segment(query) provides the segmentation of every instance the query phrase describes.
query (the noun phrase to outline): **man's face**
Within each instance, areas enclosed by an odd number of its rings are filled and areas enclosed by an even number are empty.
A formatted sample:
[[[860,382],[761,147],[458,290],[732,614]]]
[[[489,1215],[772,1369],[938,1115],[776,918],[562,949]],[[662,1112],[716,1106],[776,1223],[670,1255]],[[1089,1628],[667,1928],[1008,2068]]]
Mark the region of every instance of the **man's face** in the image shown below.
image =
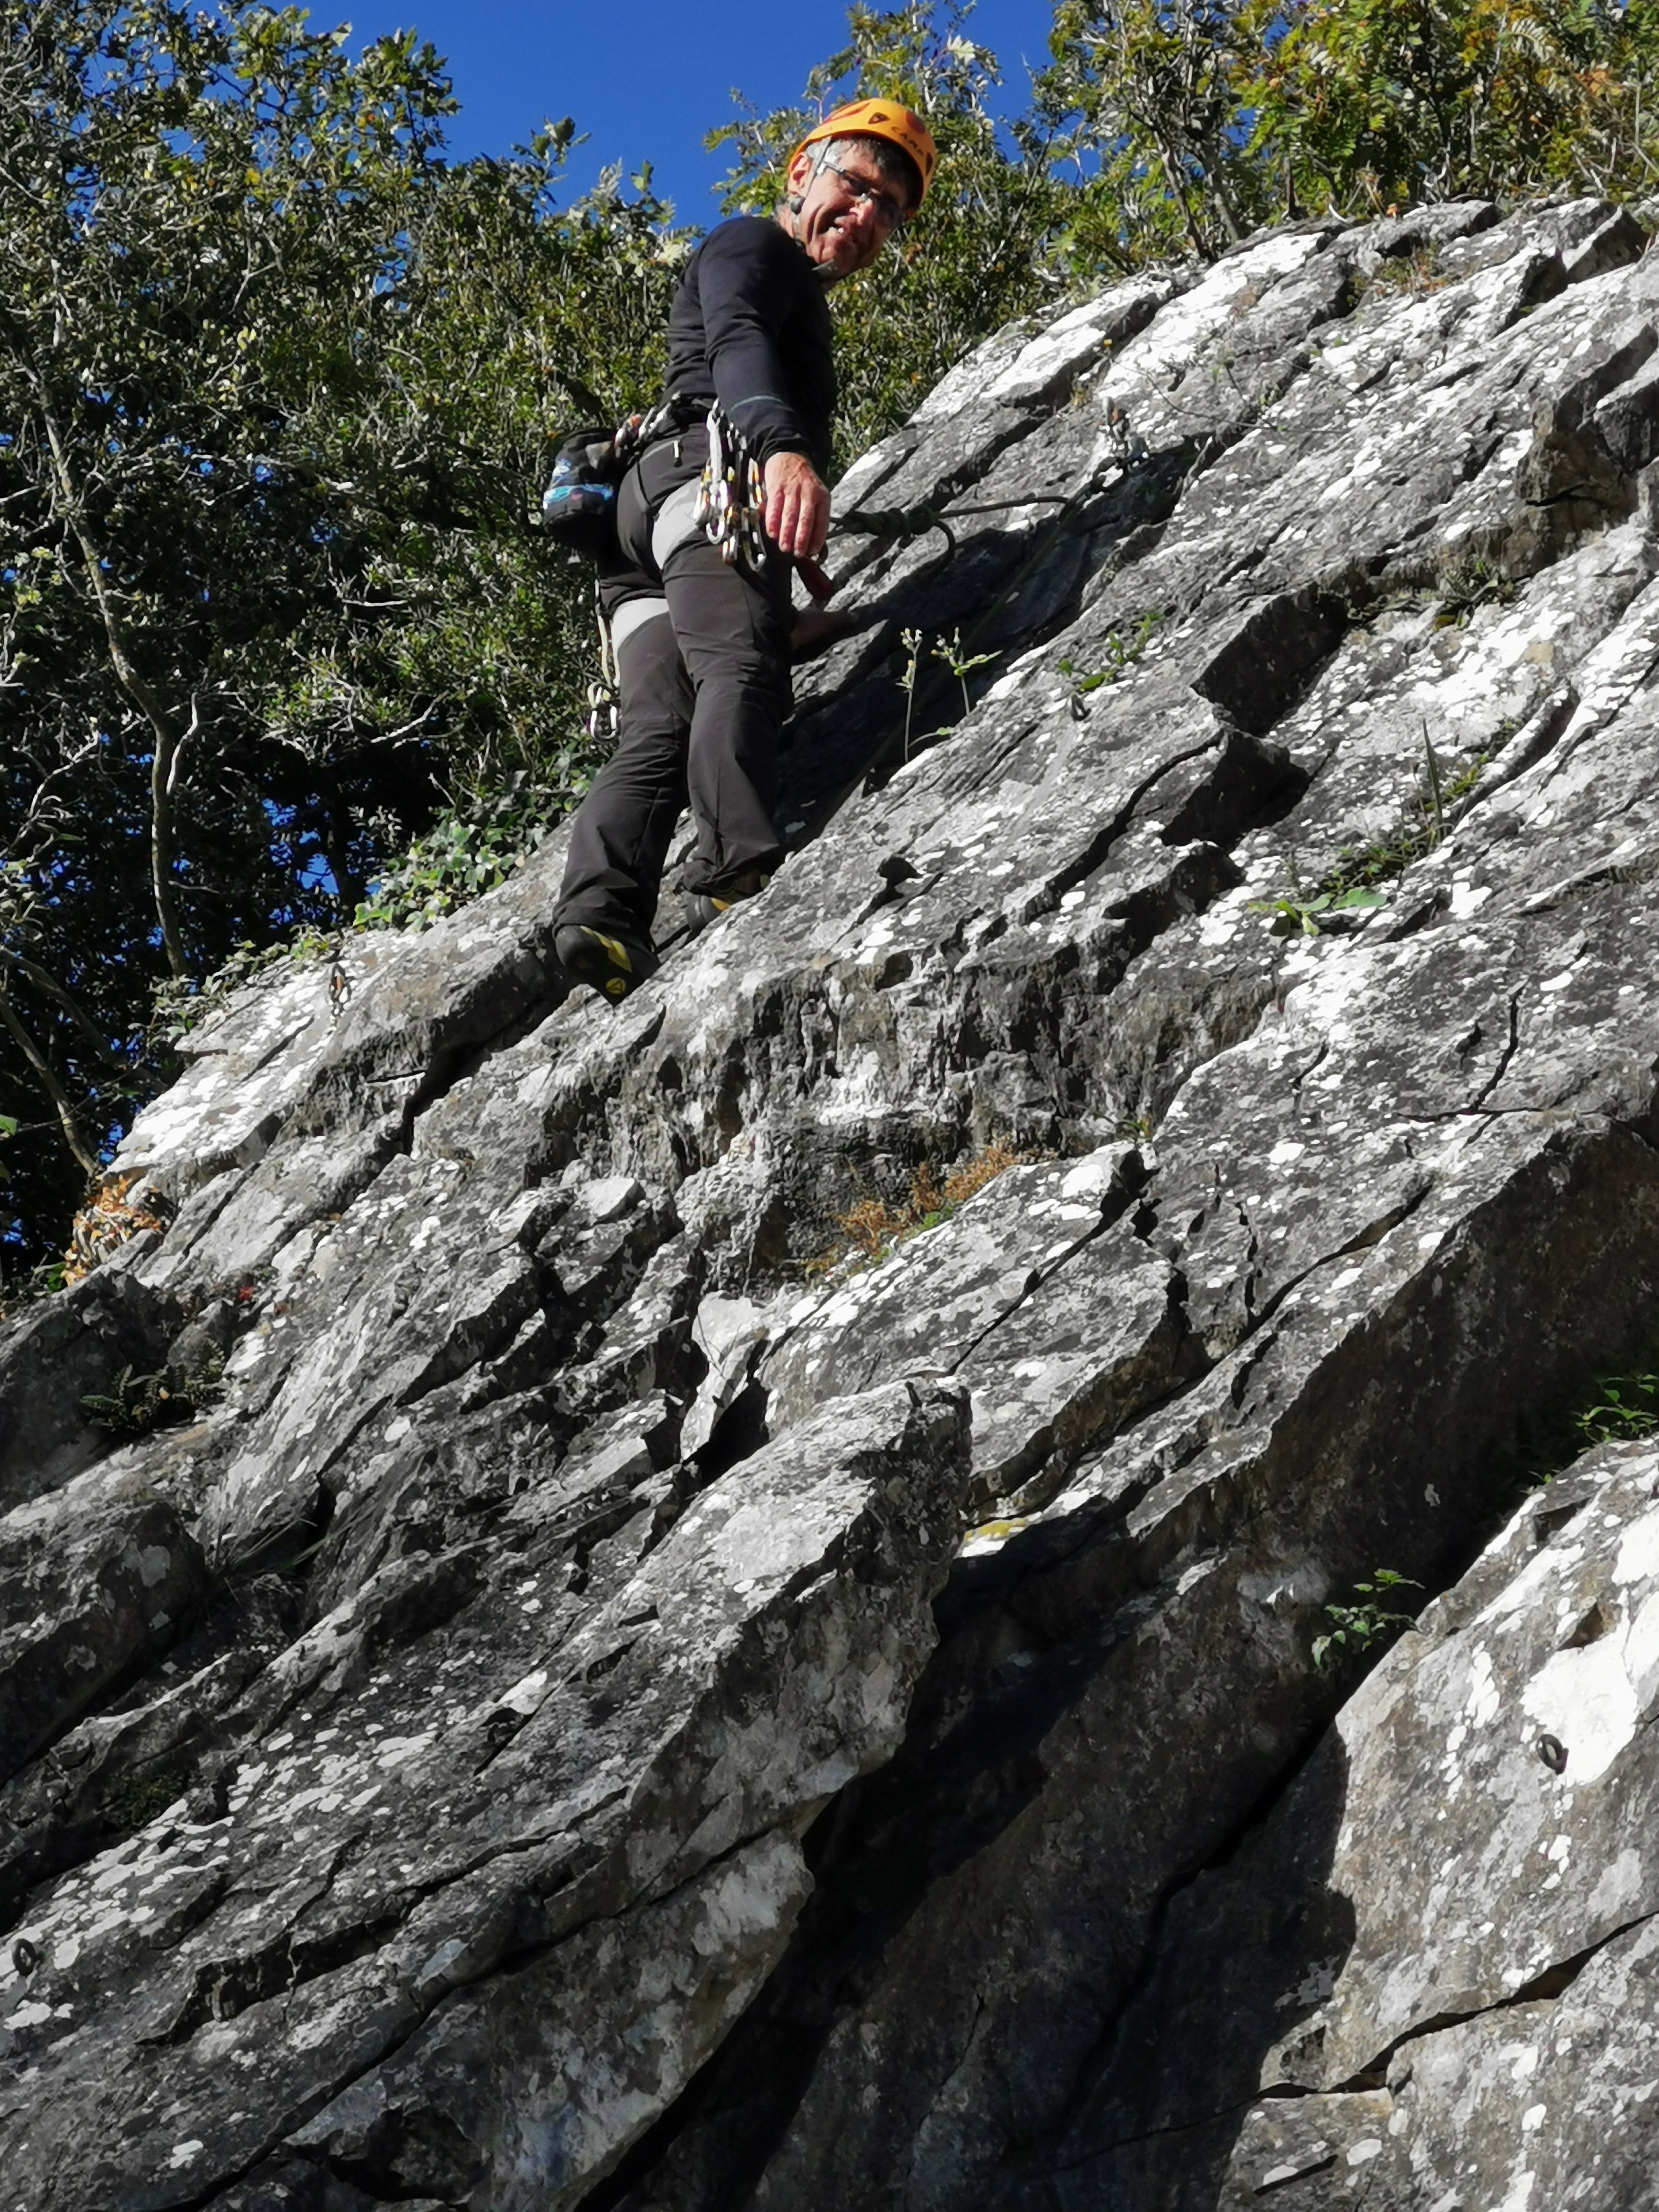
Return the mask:
[[[865,149],[854,144],[838,143],[830,146],[827,161],[813,172],[818,148],[804,149],[792,164],[787,180],[790,195],[801,195],[801,207],[794,220],[794,234],[812,262],[842,278],[869,265],[895,227],[894,210],[902,209],[903,193],[882,176]]]

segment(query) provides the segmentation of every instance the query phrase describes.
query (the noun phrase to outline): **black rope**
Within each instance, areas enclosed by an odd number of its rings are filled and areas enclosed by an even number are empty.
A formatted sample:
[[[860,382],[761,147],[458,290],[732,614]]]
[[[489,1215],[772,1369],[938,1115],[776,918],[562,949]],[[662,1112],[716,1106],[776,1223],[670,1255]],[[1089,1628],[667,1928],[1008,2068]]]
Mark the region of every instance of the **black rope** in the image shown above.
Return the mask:
[[[857,509],[835,521],[836,531],[874,538],[898,539],[920,537],[937,529],[946,541],[941,554],[935,558],[928,574],[954,561],[960,548],[951,522],[966,516],[1008,512],[1028,507],[1046,505],[1062,507],[1070,503],[1070,495],[1030,495],[1024,497],[955,506],[944,510],[922,503],[913,507],[881,510]]]
[[[930,528],[948,528],[948,520],[975,514],[1012,511],[1035,505],[1067,505],[1071,495],[1030,495],[1024,497],[955,506],[942,510],[922,503],[913,507],[884,510],[856,509],[846,516],[836,518],[836,528],[862,535],[896,537],[922,534]]]

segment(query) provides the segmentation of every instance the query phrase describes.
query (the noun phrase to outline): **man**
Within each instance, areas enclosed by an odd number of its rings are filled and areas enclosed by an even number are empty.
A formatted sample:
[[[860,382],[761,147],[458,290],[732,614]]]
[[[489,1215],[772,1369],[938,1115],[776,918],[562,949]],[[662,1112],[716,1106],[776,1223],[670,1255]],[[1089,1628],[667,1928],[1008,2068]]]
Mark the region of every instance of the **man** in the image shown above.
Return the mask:
[[[830,424],[836,390],[825,287],[866,267],[920,204],[935,166],[934,143],[917,116],[888,100],[860,100],[833,112],[795,149],[775,217],[737,217],[716,227],[694,254],[677,291],[669,321],[669,426],[652,440],[625,476],[617,500],[622,558],[601,563],[600,594],[616,653],[621,702],[619,747],[577,811],[556,915],[556,952],[568,973],[616,1001],[655,970],[651,930],[669,841],[689,799],[697,840],[685,877],[694,927],[763,888],[781,856],[773,815],[778,736],[790,708],[791,561],[817,559],[828,535]],[[763,566],[744,551],[729,562],[697,519],[697,498],[710,446],[704,419],[714,404],[759,467],[768,554]]]

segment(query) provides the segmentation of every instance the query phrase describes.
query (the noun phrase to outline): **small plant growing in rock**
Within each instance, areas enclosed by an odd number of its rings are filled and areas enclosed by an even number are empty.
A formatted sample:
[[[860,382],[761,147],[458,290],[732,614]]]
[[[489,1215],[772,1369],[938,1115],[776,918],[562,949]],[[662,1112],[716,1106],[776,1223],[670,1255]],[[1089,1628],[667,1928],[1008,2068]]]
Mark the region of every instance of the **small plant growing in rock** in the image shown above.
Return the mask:
[[[909,759],[915,696],[925,635],[920,629],[907,627],[901,630],[901,640],[907,655],[904,670],[897,680],[907,698],[902,742],[902,758],[907,764]]]
[[[440,813],[398,860],[378,878],[354,915],[355,930],[425,928],[502,883],[530,858],[562,814],[585,793],[593,771],[591,744],[577,742],[562,749],[542,779],[519,769],[495,793],[466,798]]]
[[[1650,1348],[1641,1359],[1616,1372],[1597,1375],[1544,1414],[1523,1424],[1510,1470],[1517,1492],[1545,1486],[1567,1470],[1585,1452],[1603,1443],[1637,1441],[1659,1433],[1659,1353]]]
[[[1274,895],[1267,900],[1248,902],[1247,911],[1273,915],[1269,933],[1282,938],[1298,933],[1311,939],[1321,933],[1320,918],[1346,911],[1379,908],[1386,902],[1379,893],[1355,886],[1339,892],[1302,893],[1292,888]]]
[[[1321,880],[1320,889],[1340,890],[1357,883],[1368,887],[1398,878],[1412,864],[1435,850],[1443,837],[1447,813],[1473,789],[1492,756],[1483,750],[1454,775],[1447,777],[1425,733],[1425,775],[1390,835],[1364,848],[1344,848],[1334,867]]]
[[[187,1421],[218,1398],[222,1361],[210,1358],[201,1370],[187,1373],[173,1364],[148,1375],[136,1375],[130,1363],[117,1373],[104,1393],[87,1393],[79,1402],[90,1423],[116,1436],[136,1437]]]
[[[929,647],[926,630],[907,626],[900,633],[907,659],[897,681],[907,699],[902,754],[906,763],[910,758],[914,716],[924,653],[943,663],[960,684],[964,715],[972,709],[966,677],[979,668],[990,665],[998,656],[994,653],[970,654],[963,653],[959,627],[946,638],[940,635]],[[927,733],[933,738],[950,735],[951,725],[945,724]]]
[[[1368,281],[1366,294],[1403,294],[1412,297],[1423,297],[1443,288],[1449,279],[1437,271],[1436,251],[1431,246],[1424,246],[1407,256],[1393,257],[1382,262]]]
[[[107,1178],[88,1195],[72,1222],[70,1244],[61,1261],[61,1281],[70,1285],[82,1279],[131,1237],[149,1230],[164,1233],[169,1224],[172,1210],[158,1194],[139,1192],[140,1176],[131,1173]]]
[[[1451,560],[1443,568],[1438,578],[1440,605],[1432,625],[1437,629],[1466,626],[1474,610],[1485,604],[1509,605],[1516,599],[1517,588],[1514,581],[1500,574],[1483,556],[1476,555]]]
[[[1366,848],[1345,848],[1310,893],[1303,893],[1292,866],[1289,887],[1265,900],[1249,902],[1246,911],[1272,915],[1271,932],[1277,936],[1319,934],[1321,917],[1386,903],[1376,887],[1399,878],[1409,866],[1435,850],[1444,836],[1448,812],[1474,787],[1491,756],[1483,750],[1453,776],[1446,776],[1425,728],[1425,774],[1392,832]]]
[[[131,1772],[116,1778],[103,1794],[101,1809],[106,1820],[122,1838],[136,1833],[183,1795],[189,1784],[191,1771],[188,1760],[175,1757],[148,1772]]]
[[[1143,614],[1133,629],[1126,635],[1115,629],[1108,632],[1102,642],[1103,665],[1088,674],[1078,674],[1075,663],[1067,656],[1055,664],[1058,673],[1070,680],[1069,704],[1073,719],[1083,720],[1088,712],[1085,702],[1089,694],[1110,684],[1139,659],[1163,618],[1162,611],[1153,610]]]
[[[1328,1603],[1322,1610],[1332,1626],[1314,1639],[1311,1656],[1316,1668],[1367,1655],[1373,1646],[1398,1630],[1413,1626],[1413,1615],[1389,1608],[1385,1601],[1400,1589],[1420,1587],[1411,1578],[1388,1568],[1377,1568],[1370,1581],[1355,1583],[1352,1603]]]
[[[35,1302],[53,1296],[65,1287],[64,1263],[60,1256],[38,1264],[23,1276],[0,1282],[0,1323],[13,1320]]]
[[[1590,1401],[1574,1415],[1574,1425],[1584,1449],[1606,1442],[1642,1438],[1659,1430],[1659,1373],[1639,1370],[1618,1376],[1596,1378],[1591,1388]]]
[[[936,641],[933,648],[934,658],[943,662],[957,680],[961,687],[964,716],[971,710],[971,702],[966,680],[969,674],[980,668],[992,664],[999,656],[994,653],[968,654],[963,653],[959,628],[953,630],[948,641],[942,637]]]

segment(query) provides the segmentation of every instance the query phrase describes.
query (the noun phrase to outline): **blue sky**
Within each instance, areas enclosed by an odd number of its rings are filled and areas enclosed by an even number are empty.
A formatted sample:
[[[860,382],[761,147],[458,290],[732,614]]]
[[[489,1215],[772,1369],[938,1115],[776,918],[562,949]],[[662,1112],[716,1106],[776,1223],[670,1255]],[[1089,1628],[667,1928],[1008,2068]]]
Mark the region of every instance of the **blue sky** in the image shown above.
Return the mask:
[[[734,87],[764,110],[799,97],[808,70],[845,42],[847,10],[840,0],[629,0],[626,6],[592,0],[362,0],[354,7],[309,0],[313,28],[349,21],[356,45],[392,29],[415,27],[447,57],[460,110],[449,135],[455,154],[503,153],[548,118],[570,114],[589,138],[569,167],[574,189],[585,188],[603,162],[621,160],[630,172],[644,159],[653,161],[658,189],[674,201],[683,219],[702,225],[718,215],[711,191],[725,164],[701,149],[702,134],[729,118]],[[1000,106],[1013,112],[1024,104],[1029,85],[1022,59],[1042,66],[1053,0],[980,0],[965,28],[998,54],[1005,76]]]

